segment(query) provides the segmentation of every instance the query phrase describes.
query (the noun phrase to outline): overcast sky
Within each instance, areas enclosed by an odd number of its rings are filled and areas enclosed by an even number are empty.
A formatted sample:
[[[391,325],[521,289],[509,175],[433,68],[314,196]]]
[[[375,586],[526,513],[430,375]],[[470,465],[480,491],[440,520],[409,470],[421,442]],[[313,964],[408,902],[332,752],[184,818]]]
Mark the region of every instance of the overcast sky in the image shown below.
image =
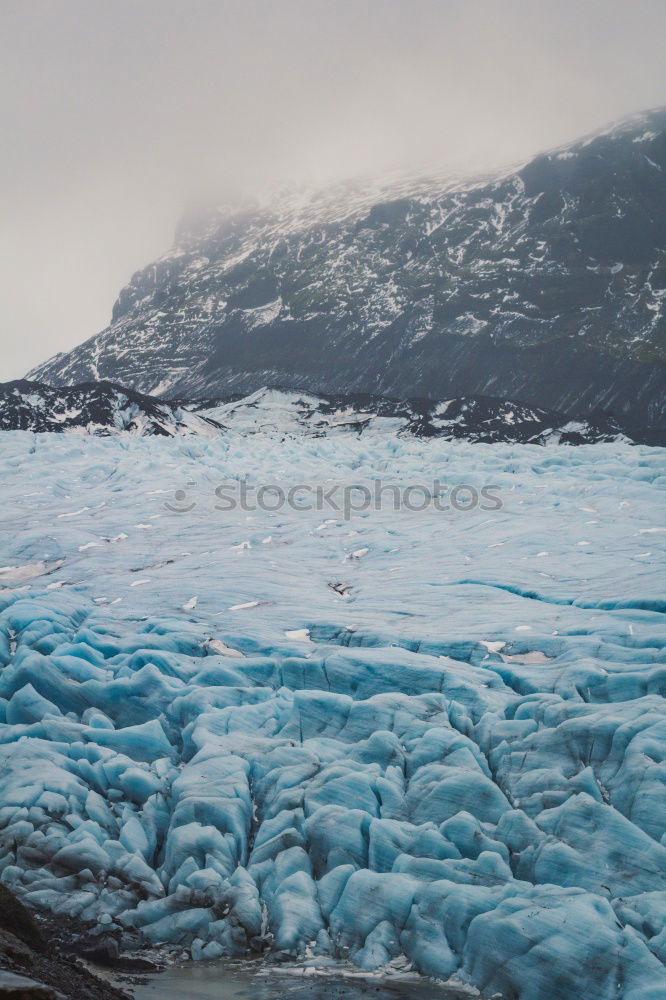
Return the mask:
[[[135,270],[169,248],[176,222],[189,203],[255,189],[283,179],[314,182],[413,166],[477,170],[513,162],[582,134],[629,112],[666,103],[666,4],[661,0],[269,0],[0,0],[0,155],[2,379],[18,377],[56,351],[68,349],[107,325],[117,292]]]

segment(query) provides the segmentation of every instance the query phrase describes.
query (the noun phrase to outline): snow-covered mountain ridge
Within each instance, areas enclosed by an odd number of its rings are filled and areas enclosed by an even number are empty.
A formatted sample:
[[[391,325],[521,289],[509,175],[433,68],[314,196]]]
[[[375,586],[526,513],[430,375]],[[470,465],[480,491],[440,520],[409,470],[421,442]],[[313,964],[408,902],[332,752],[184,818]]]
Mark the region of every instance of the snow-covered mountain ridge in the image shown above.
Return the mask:
[[[251,392],[263,385],[289,385],[317,393],[364,392],[403,398],[490,395],[583,416],[601,408],[657,427],[666,413],[666,109],[658,109],[631,118],[497,176],[468,182],[419,178],[381,185],[343,185],[316,194],[286,195],[260,203],[202,213],[181,223],[173,249],[137,274],[120,293],[108,328],[67,354],[59,354],[29,375],[55,385],[106,378],[151,394],[189,399]]]
[[[412,399],[400,400],[362,394],[326,396],[263,387],[253,394],[214,405],[205,404],[197,411],[229,428],[244,434],[305,435],[321,437],[339,433],[352,433],[370,436],[391,434],[485,443],[584,444],[603,442],[642,440],[640,429],[630,431],[606,414],[598,414],[590,420],[575,421],[562,414],[490,397],[462,397],[445,400]],[[648,432],[646,443],[661,443]]]
[[[37,432],[57,432],[68,431],[99,435],[116,434],[126,432],[141,436],[173,436],[177,434],[217,434],[220,426],[204,415],[193,413],[190,409],[139,393],[108,382],[96,382],[67,387],[56,388],[36,382],[18,380],[0,385],[0,430],[27,430]]]
[[[441,401],[421,399],[396,400],[368,395],[321,396],[293,391],[263,388],[245,397],[220,401],[168,402],[103,382],[56,388],[24,380],[0,385],[0,430],[27,430],[39,433],[69,431],[103,436],[125,432],[141,436],[188,434],[209,436],[230,432],[241,435],[266,434],[282,439],[289,436],[325,436],[341,434],[393,435],[493,443],[584,444],[613,441],[661,443],[656,434],[622,426],[611,417],[601,413],[588,420],[570,420],[566,415],[489,397],[455,398]]]

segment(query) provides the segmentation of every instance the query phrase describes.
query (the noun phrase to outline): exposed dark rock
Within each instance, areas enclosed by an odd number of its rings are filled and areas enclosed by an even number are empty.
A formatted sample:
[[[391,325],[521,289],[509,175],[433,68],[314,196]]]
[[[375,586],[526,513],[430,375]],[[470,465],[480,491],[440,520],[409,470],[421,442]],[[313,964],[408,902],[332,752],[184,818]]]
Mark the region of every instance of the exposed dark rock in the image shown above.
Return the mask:
[[[597,411],[585,420],[571,420],[566,414],[491,397],[459,397],[440,401],[421,398],[401,400],[363,394],[322,396],[287,390],[262,390],[241,398],[169,403],[106,383],[57,388],[24,381],[0,385],[0,429],[40,432],[73,431],[107,436],[122,431],[143,435],[171,435],[179,433],[215,435],[228,429],[247,434],[262,430],[282,435],[295,434],[322,436],[343,431],[360,434],[379,429],[404,435],[492,443],[559,443],[575,445],[621,440],[637,443],[666,444],[666,433],[632,424],[620,423],[612,415]]]
[[[85,946],[84,927],[61,916],[38,921],[5,885],[0,884],[0,999],[23,1000],[128,1000],[128,995],[108,982],[96,976],[75,957],[74,951],[81,953]]]
[[[0,430],[28,430],[36,432],[56,432],[74,429],[99,435],[109,435],[124,431],[143,436],[173,436],[177,434],[207,433],[214,434],[219,428],[214,422],[179,406],[106,382],[87,383],[71,387],[54,388],[40,383],[22,380],[0,384]]]

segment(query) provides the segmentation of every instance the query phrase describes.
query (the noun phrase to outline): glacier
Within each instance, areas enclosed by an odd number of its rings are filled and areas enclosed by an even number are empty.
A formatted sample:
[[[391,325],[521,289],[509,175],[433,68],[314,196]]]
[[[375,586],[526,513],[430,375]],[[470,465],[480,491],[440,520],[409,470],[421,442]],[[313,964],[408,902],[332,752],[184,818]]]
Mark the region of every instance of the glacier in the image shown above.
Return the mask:
[[[423,975],[466,982],[483,996],[543,1000],[662,1000],[666,995],[666,801],[665,450],[617,443],[570,447],[447,442],[392,434],[323,436],[229,430],[209,438],[96,438],[11,431],[0,436],[4,504],[0,582],[0,878],[30,906],[92,922],[101,934],[118,935],[125,946],[177,947],[200,959],[263,953],[318,965],[343,958],[368,971],[406,962]],[[308,484],[349,487],[376,480],[399,485],[495,486],[502,509],[321,511],[301,507],[219,509],[219,485]]]

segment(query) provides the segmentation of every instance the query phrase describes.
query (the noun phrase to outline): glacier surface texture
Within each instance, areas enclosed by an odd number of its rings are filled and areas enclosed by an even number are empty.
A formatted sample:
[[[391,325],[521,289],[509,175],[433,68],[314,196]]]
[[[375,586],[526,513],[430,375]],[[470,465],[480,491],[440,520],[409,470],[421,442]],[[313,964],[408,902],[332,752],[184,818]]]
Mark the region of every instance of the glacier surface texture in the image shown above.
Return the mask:
[[[315,963],[344,958],[367,970],[403,963],[440,980],[456,976],[482,993],[524,1000],[655,1000],[666,997],[665,590],[664,450],[613,444],[573,448],[474,444],[348,434],[319,438],[259,432],[205,438],[104,438],[8,432],[0,440],[4,506],[0,586],[0,877],[31,906],[87,919],[131,942],[178,946],[199,959],[271,951]],[[277,510],[228,508],[215,489],[266,484],[348,486],[378,480],[403,487],[416,484],[495,486],[502,509],[396,511],[391,504],[364,511],[309,510],[305,492]]]

